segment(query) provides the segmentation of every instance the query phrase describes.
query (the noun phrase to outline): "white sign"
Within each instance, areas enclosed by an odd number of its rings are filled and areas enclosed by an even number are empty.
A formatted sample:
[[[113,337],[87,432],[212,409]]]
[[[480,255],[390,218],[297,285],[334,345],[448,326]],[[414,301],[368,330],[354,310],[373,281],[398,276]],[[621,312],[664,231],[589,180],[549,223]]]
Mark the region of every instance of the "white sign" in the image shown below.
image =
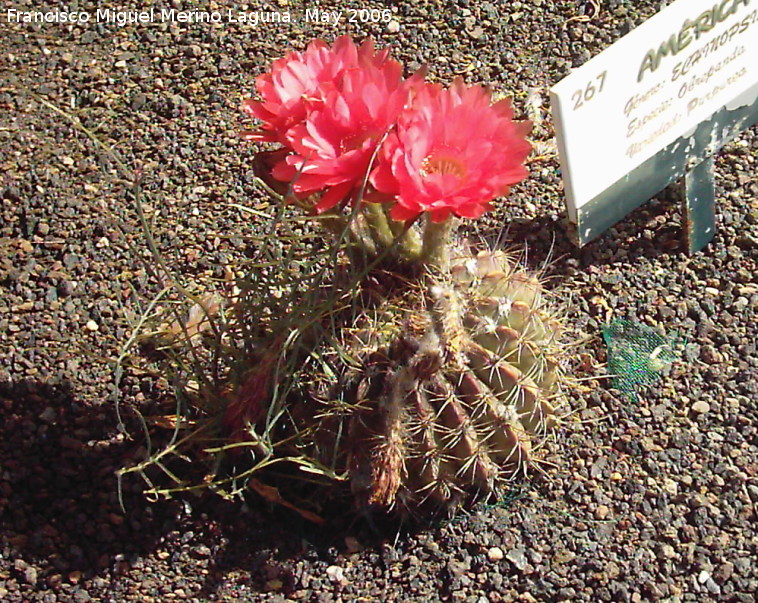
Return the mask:
[[[550,92],[568,204],[569,219],[575,223],[582,207],[596,199],[644,162],[681,137],[690,135],[699,123],[708,119],[721,108],[736,103],[755,104],[758,88],[758,0],[677,0],[558,83]]]

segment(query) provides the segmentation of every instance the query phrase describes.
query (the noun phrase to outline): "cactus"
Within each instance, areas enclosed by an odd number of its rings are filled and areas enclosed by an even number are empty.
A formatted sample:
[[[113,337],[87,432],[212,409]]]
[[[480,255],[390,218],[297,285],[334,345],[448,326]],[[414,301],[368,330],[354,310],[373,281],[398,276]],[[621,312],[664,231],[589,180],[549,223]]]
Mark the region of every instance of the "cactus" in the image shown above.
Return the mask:
[[[413,513],[424,507],[454,508],[471,499],[496,495],[503,484],[526,473],[530,463],[534,438],[544,437],[556,423],[555,408],[561,381],[560,340],[562,323],[548,310],[540,281],[520,268],[503,252],[495,251],[451,260],[449,271],[431,273],[413,288],[393,274],[383,273],[384,281],[372,292],[377,301],[355,321],[341,329],[342,346],[319,352],[322,368],[309,381],[308,389],[288,404],[293,438],[287,438],[288,454],[309,458],[348,477],[359,507],[373,506]]]
[[[453,219],[437,223],[429,219],[396,227],[396,239],[386,246],[372,226],[387,218],[381,205],[347,216],[327,215],[325,229],[348,235],[327,251],[341,258],[320,274],[315,263],[305,286],[285,271],[273,270],[244,286],[224,303],[207,304],[203,312],[193,306],[185,325],[172,324],[162,329],[166,336],[183,334],[194,356],[202,346],[199,336],[210,328],[212,315],[223,319],[214,347],[218,364],[226,363],[231,369],[194,391],[184,391],[191,404],[217,423],[209,430],[219,457],[206,481],[225,497],[240,493],[257,468],[286,462],[306,471],[287,474],[349,481],[358,508],[379,508],[417,516],[429,509],[453,510],[470,501],[498,496],[508,482],[528,473],[536,445],[556,426],[563,379],[563,327],[539,279],[501,250],[472,253],[458,249]]]
[[[312,475],[348,481],[359,506],[415,512],[428,507],[454,509],[468,500],[497,495],[502,484],[528,472],[536,442],[554,428],[562,381],[561,323],[546,300],[541,283],[502,252],[456,253],[455,229],[459,218],[476,219],[492,208],[491,202],[526,177],[529,122],[515,122],[509,100],[492,101],[489,91],[456,79],[449,88],[423,81],[423,71],[403,80],[401,65],[365,41],[359,48],[346,36],[329,46],[316,40],[303,53],[291,52],[256,81],[261,100],[246,100],[245,109],[263,124],[244,133],[246,139],[283,144],[282,148],[255,153],[254,173],[281,202],[251,272],[227,285],[226,303],[205,303],[200,295],[185,322],[174,307],[174,320],[157,329],[166,336],[161,345],[173,355],[177,381],[196,416],[209,419],[193,433],[171,445],[181,459],[193,441],[204,441],[203,454],[216,454],[204,482],[226,496],[251,488],[280,500],[251,474],[273,464],[290,464]],[[287,219],[290,206],[306,212],[308,220]],[[315,244],[322,237],[305,225],[317,224],[332,244]],[[164,468],[160,455],[134,469],[141,472],[150,462]]]

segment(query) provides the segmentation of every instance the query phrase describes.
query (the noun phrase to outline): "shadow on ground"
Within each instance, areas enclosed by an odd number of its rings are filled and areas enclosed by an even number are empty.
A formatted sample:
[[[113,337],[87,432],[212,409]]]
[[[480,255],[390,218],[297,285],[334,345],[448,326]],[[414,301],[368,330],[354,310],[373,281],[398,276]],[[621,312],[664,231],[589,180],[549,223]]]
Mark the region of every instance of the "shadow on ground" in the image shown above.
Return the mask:
[[[119,502],[116,471],[133,453],[134,445],[124,441],[115,428],[113,417],[103,408],[88,408],[73,400],[67,385],[50,385],[26,381],[14,384],[0,384],[0,516],[3,544],[28,562],[38,561],[47,573],[67,576],[79,571],[86,578],[119,562],[151,552],[171,526],[177,515],[176,503],[148,504],[137,488],[127,486],[123,491],[123,502],[128,511],[125,515]]]
[[[249,503],[225,501],[211,492],[200,496],[186,495],[167,501],[149,502],[144,495],[144,484],[138,476],[125,476],[120,498],[116,471],[132,464],[141,453],[138,444],[120,435],[111,405],[92,407],[78,403],[68,386],[26,381],[0,385],[0,545],[3,559],[13,565],[12,575],[37,589],[55,588],[61,583],[77,583],[86,589],[97,579],[110,581],[148,564],[147,557],[160,559],[180,574],[192,569],[199,558],[205,560],[202,594],[210,596],[233,577],[241,574],[253,589],[262,589],[273,574],[283,582],[283,593],[292,588],[297,579],[277,565],[291,567],[293,559],[318,559],[330,564],[345,548],[346,536],[351,536],[365,547],[376,547],[410,528],[378,516],[357,516],[344,501],[324,510],[325,525],[319,526],[286,509],[251,495]]]
[[[569,224],[564,218],[558,219],[554,216],[543,216],[530,220],[517,220],[510,223],[501,237],[505,249],[511,246],[525,250],[527,264],[536,270],[542,266],[549,266],[548,272],[555,274],[566,274],[566,260],[585,268],[592,265],[600,266],[616,262],[623,256],[628,263],[643,258],[651,260],[662,255],[674,255],[685,251],[681,221],[678,205],[666,199],[665,192],[659,197],[635,209],[620,222],[597,238],[580,249],[573,244]]]

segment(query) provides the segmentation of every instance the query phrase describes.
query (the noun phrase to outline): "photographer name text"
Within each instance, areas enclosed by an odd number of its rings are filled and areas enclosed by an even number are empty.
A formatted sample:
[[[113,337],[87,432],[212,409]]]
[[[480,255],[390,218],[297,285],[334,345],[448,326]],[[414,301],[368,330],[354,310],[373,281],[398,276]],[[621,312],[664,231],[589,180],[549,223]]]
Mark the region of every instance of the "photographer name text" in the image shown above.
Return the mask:
[[[170,23],[197,24],[216,24],[225,23],[250,25],[304,22],[336,25],[342,22],[353,23],[389,23],[392,17],[390,9],[359,9],[327,10],[319,8],[306,8],[303,13],[295,13],[291,11],[240,11],[232,9],[226,9],[219,11],[183,10],[150,7],[143,10],[117,10],[106,8],[91,12],[62,10],[38,11],[21,11],[13,8],[5,10],[8,23],[47,23],[70,24],[103,23],[125,26],[131,24]]]

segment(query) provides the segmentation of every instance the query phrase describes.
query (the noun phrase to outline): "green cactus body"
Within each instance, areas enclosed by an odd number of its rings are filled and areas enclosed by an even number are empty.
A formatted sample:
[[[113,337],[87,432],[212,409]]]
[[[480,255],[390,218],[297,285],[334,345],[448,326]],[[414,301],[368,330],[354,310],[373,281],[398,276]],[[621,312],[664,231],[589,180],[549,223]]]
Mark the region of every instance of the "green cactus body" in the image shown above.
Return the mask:
[[[322,383],[310,397],[319,401],[320,426],[301,439],[302,450],[347,473],[359,504],[414,511],[428,505],[455,507],[469,499],[496,495],[501,485],[528,471],[534,439],[544,437],[556,424],[555,405],[560,393],[561,365],[558,342],[562,330],[560,321],[548,311],[540,282],[514,264],[502,251],[454,260],[446,277],[426,279],[425,290],[419,289],[396,300],[389,295],[363,324],[356,325],[346,343],[356,361],[355,366],[335,365],[336,382]],[[302,414],[299,422],[313,422],[314,412]]]

